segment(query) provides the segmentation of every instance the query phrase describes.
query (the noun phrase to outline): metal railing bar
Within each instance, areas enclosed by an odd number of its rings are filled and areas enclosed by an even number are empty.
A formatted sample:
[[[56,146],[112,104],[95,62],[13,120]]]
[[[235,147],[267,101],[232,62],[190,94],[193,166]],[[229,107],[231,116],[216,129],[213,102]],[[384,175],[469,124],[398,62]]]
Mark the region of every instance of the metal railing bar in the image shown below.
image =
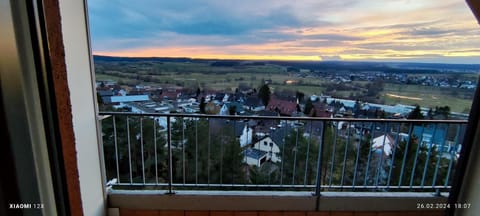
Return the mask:
[[[285,155],[286,143],[287,145],[286,141],[288,130],[288,124],[286,121],[285,126],[284,135],[283,139],[282,156],[281,164],[280,185],[284,184],[283,183],[283,179],[284,165]]]
[[[413,124],[411,122],[409,129],[409,131],[406,146],[405,146],[403,158],[400,173],[398,186],[400,186],[402,184],[403,176],[406,160],[407,155],[409,154],[408,149],[409,151],[409,147],[410,141],[412,137],[413,128]]]
[[[364,186],[366,186],[369,178],[368,174],[370,163],[371,157],[372,147],[371,143],[373,138],[374,138],[375,132],[374,130],[376,129],[376,124],[374,121],[371,127],[370,134],[371,134],[370,141],[368,143],[369,147],[369,151],[367,159],[365,175],[364,182]]]
[[[341,185],[344,185],[345,176],[345,172],[346,164],[347,160],[348,148],[350,144],[350,133],[351,127],[350,123],[347,123],[347,135],[345,144],[344,159],[343,157],[342,170],[341,181]]]
[[[296,138],[294,150],[294,158],[293,167],[292,180],[292,184],[295,184],[296,165],[296,161],[297,157],[298,149],[299,148],[298,145],[299,132],[300,128],[298,126],[296,129]]]
[[[392,159],[390,165],[389,173],[388,175],[387,186],[390,186],[391,176],[393,168],[395,161],[396,151],[398,147],[399,143],[399,137],[401,125],[399,124],[398,123],[397,131],[396,135],[395,142],[393,145]]]
[[[332,125],[334,128],[334,132],[333,145],[331,159],[329,181],[329,185],[333,185],[332,184],[333,173],[335,160],[336,146],[337,141],[338,127],[339,121],[336,121],[336,124],[332,124]]]
[[[456,131],[454,146],[455,144],[455,149],[454,151],[450,151],[450,160],[448,169],[447,174],[445,180],[445,186],[448,185],[449,179],[450,181],[450,176],[452,168],[454,156],[456,153],[458,148],[459,142],[460,133],[461,125],[457,125],[457,133]]]
[[[116,169],[117,179],[118,183],[120,183],[120,179],[119,164],[118,144],[117,137],[116,120],[115,116],[112,116],[113,123],[114,141],[115,152],[116,164]]]
[[[233,132],[234,137],[236,134],[236,125],[237,123],[234,119],[233,124],[233,129],[232,127]],[[233,172],[231,172],[231,178],[232,180],[231,185],[233,186],[235,182],[235,176]],[[231,151],[231,153],[230,157],[234,158],[233,157],[235,156],[233,151]],[[233,169],[233,167],[230,167],[230,169]]]
[[[209,126],[208,127],[208,135],[207,158],[207,184],[211,183],[210,182],[210,159],[211,137],[211,132],[210,121],[208,121]]]
[[[129,167],[130,179],[130,183],[133,183],[132,169],[131,152],[130,135],[129,118],[127,115],[126,125],[127,123],[127,142],[128,146],[129,160]]]
[[[430,144],[427,151],[427,159],[426,157],[424,168],[422,177],[421,182],[421,186],[424,186],[424,183],[427,172],[428,164],[429,166],[429,161],[430,159],[433,146],[438,125],[436,124],[435,123],[433,134],[431,139]]]
[[[195,123],[195,184],[198,184],[198,120],[196,120]]]
[[[307,145],[306,161],[305,163],[304,180],[304,185],[306,185],[307,181],[307,176],[309,160],[310,145],[312,138],[312,132],[313,124],[312,126],[313,122],[311,120],[310,123],[310,128],[309,137]]]
[[[315,194],[317,197],[317,204],[316,208],[318,211],[318,206],[320,194],[321,186],[321,176],[322,164],[321,160],[322,160],[323,149],[325,137],[326,124],[324,120],[322,123],[321,138],[320,140],[318,153],[317,160],[317,168],[316,183],[316,187]]]
[[[249,135],[248,137],[249,131],[248,120],[245,121],[245,126],[246,136],[245,145],[243,150],[244,154],[245,164],[249,164],[247,162],[247,153],[246,149],[247,150],[249,146],[248,139],[249,141]],[[245,175],[243,179],[244,185],[248,184],[247,183],[247,175]],[[248,172],[250,171],[246,171],[244,172]]]
[[[446,127],[445,133],[443,139],[442,145],[441,148],[440,153],[441,154],[437,155],[437,159],[435,169],[433,178],[432,182],[432,186],[434,186],[436,183],[438,172],[438,171],[440,164],[441,160],[444,150],[447,137],[447,136],[450,126],[451,125],[447,124]]]
[[[182,120],[182,153],[182,176],[183,184],[187,183],[186,182],[186,168],[185,148],[185,143],[186,145],[185,138],[185,126],[186,128],[185,122],[183,117],[181,118]]]
[[[168,179],[169,177],[168,184],[169,184],[168,189],[168,194],[173,194],[172,183],[173,185],[173,170],[172,157],[171,138],[171,117],[167,117],[167,139],[168,157]]]
[[[155,162],[155,181],[157,185],[158,183],[158,158],[157,141],[157,131],[156,127],[157,123],[155,119],[152,119],[153,123],[153,127],[154,143],[154,148],[155,154],[154,152]]]
[[[417,144],[417,148],[414,163],[414,165],[412,169],[410,182],[410,186],[413,186],[414,179],[416,167],[417,164],[419,151],[423,141],[423,135],[425,129],[425,125],[423,124],[422,123],[422,128],[420,136],[422,136],[419,140]]]
[[[384,125],[384,136],[382,145],[380,158],[379,160],[376,174],[375,185],[378,186],[379,182],[379,180],[381,173],[383,170],[383,163],[385,151],[385,142],[388,135],[387,133],[388,123],[387,123],[385,124]]]
[[[220,170],[220,175],[219,180],[221,185],[223,182],[223,144],[224,143],[220,142],[220,168],[219,166]]]
[[[144,184],[145,182],[145,172],[144,155],[144,151],[143,134],[143,117],[141,117],[140,120],[140,138],[141,152],[142,168],[142,178]]]
[[[362,123],[362,127],[360,131],[360,137],[358,145],[356,158],[354,172],[352,186],[353,190],[355,188],[357,173],[359,158],[360,153],[361,149],[361,147],[363,139],[363,125]]]

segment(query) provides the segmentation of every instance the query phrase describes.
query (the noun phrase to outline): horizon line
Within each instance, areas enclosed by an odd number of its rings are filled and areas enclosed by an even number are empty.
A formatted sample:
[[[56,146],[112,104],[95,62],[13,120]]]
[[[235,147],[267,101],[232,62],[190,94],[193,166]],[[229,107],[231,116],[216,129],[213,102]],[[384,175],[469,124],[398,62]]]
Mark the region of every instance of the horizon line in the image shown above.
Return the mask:
[[[177,56],[131,56],[113,55],[109,55],[97,54],[93,53],[92,56],[96,56],[116,58],[129,58],[133,59],[150,58],[155,58],[178,59],[204,60],[238,61],[273,61],[279,62],[283,61],[292,62],[364,62],[369,63],[367,62],[376,63],[404,63],[427,64],[432,64],[467,65],[476,65],[480,66],[480,63],[450,63],[421,61],[417,61],[413,60],[413,61],[397,59],[347,59],[349,60],[343,59],[330,59],[326,60],[318,59],[319,60],[307,59],[302,60],[296,59],[270,59],[264,58],[266,59],[232,58],[217,58],[199,57]]]

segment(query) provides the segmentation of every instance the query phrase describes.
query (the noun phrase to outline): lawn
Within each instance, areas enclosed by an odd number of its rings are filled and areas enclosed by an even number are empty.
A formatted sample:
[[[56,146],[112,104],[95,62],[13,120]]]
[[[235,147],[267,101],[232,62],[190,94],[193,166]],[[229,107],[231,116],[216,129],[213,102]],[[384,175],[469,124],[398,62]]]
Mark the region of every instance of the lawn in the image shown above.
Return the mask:
[[[459,89],[433,87],[431,86],[408,85],[390,84],[386,84],[383,92],[382,96],[385,100],[385,104],[397,104],[399,103],[408,105],[412,105],[417,104],[423,107],[449,106],[453,112],[465,112],[470,109],[471,104],[473,99],[469,99],[462,97],[468,93],[467,90]]]

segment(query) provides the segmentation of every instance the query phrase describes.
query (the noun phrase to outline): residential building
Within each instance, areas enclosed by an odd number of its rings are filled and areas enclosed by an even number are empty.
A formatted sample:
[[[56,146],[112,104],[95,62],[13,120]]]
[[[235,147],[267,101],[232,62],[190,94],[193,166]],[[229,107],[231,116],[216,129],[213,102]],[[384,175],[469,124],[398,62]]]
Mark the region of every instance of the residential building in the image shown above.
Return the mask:
[[[279,162],[281,161],[280,154],[280,149],[278,145],[273,141],[271,137],[267,136],[265,136],[253,144],[252,143],[252,148],[255,149],[265,152],[267,152],[267,160],[271,161],[275,163]]]

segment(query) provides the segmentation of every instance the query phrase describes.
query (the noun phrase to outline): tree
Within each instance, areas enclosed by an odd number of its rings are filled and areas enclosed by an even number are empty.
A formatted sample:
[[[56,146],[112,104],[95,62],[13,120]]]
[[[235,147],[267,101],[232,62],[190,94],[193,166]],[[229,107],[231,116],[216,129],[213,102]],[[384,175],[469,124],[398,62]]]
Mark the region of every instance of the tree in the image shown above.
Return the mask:
[[[358,117],[360,113],[362,110],[362,105],[359,100],[356,100],[355,104],[354,105],[353,111],[354,113],[354,117]]]
[[[305,94],[303,92],[297,91],[296,92],[296,98],[299,103],[302,103],[304,99]]]
[[[440,158],[439,154],[442,154],[442,150],[439,151],[434,147],[432,142],[426,143],[423,145],[419,142],[419,138],[413,135],[408,142],[406,141],[400,141],[399,146],[396,151],[393,159],[392,158],[393,164],[391,174],[391,185],[410,185],[410,181],[415,185],[420,185],[423,179],[425,180],[424,185],[444,185],[446,180],[445,177],[448,171],[449,160]],[[437,176],[435,179],[435,172]]]
[[[265,85],[262,85],[258,92],[258,95],[259,97],[262,101],[265,106],[268,106],[270,99],[271,92],[269,87],[268,84],[263,84]]]
[[[283,168],[277,170],[279,174],[283,174],[283,176],[279,176],[283,181],[284,184],[300,184],[304,183],[309,184],[315,184],[317,158],[319,143],[315,136],[311,136],[307,137],[303,136],[304,132],[303,128],[295,128],[290,130],[285,139],[284,145],[280,146],[280,152],[285,152],[282,158],[283,164]],[[285,151],[282,149],[285,148]]]
[[[242,171],[243,163],[243,159],[242,150],[234,135],[233,124],[222,124],[221,129],[213,130],[215,124],[225,121],[220,119],[208,120],[202,119],[178,119],[172,126],[172,142],[177,144],[178,140],[183,140],[184,145],[172,149],[173,159],[174,181],[179,182],[206,184],[204,183],[222,183],[226,184],[239,183],[246,183],[244,172]]]
[[[205,97],[202,97],[200,101],[199,107],[200,111],[200,113],[203,113],[204,115],[205,111],[206,104],[205,100]]]
[[[407,118],[410,119],[424,119],[424,117],[421,111],[421,109],[419,105],[415,105],[417,106],[409,113]]]
[[[228,108],[229,115],[235,115],[236,113],[236,106],[234,105],[230,105]]]
[[[304,114],[308,115],[310,114],[313,107],[312,101],[309,99],[307,99],[304,110]]]
[[[441,107],[436,107],[435,112],[436,115],[441,115],[446,119],[448,119],[450,114],[450,107],[448,106],[445,106]]]
[[[432,108],[430,108],[427,114],[428,119],[433,119],[433,115],[434,116]]]
[[[197,88],[196,93],[196,97],[198,97],[199,96],[201,92],[200,88]]]
[[[108,180],[119,177],[119,182],[130,182],[130,173],[133,182],[143,182],[143,177],[148,182],[156,182],[155,178],[158,174],[158,180],[167,179],[167,164],[165,142],[166,133],[161,131],[161,127],[155,118],[141,117],[132,117],[118,116],[112,116],[111,118],[102,121],[102,126],[106,175]],[[117,164],[119,172],[117,177]]]

